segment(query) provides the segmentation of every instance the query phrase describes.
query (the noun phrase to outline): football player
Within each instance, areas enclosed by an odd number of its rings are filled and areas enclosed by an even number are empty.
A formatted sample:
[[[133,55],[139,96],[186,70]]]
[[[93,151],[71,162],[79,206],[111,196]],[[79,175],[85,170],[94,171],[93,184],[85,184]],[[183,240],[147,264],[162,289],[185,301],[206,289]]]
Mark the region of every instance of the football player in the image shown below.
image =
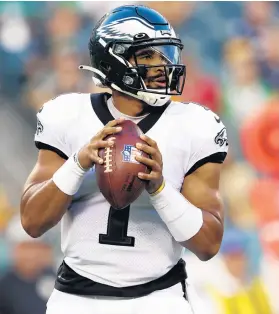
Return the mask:
[[[218,189],[220,172],[228,147],[226,130],[219,117],[203,106],[192,103],[171,102],[171,95],[178,95],[182,93],[186,73],[185,66],[179,62],[183,45],[166,19],[151,8],[131,5],[119,7],[103,17],[94,29],[89,42],[91,66],[80,66],[93,72],[93,79],[96,85],[110,88],[113,94],[70,94],[62,95],[46,103],[37,115],[38,120],[35,143],[39,150],[37,162],[26,183],[21,202],[21,217],[23,226],[29,235],[38,237],[61,221],[61,243],[64,259],[59,269],[54,290],[47,304],[47,314],[65,313],[70,314],[118,314],[154,313],[155,308],[160,314],[184,314],[192,312],[185,265],[182,256],[185,248],[196,254],[200,259],[205,261],[211,258],[218,252],[223,234],[223,211]],[[133,204],[122,210],[114,210],[100,192],[96,182],[94,164],[104,162],[98,155],[98,149],[113,145],[114,139],[105,140],[106,135],[118,133],[125,118],[136,122],[143,132],[144,145],[137,145],[137,150],[146,152],[150,158],[138,155],[137,160],[152,169],[149,174],[138,173],[139,178],[146,181],[146,190]]]

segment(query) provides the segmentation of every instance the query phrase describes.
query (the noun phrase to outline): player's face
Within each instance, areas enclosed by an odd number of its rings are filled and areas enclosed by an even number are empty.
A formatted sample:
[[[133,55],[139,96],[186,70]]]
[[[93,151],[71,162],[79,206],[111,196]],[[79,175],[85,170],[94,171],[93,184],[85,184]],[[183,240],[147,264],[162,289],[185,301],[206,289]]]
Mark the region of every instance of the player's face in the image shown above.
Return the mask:
[[[135,52],[135,56],[129,60],[132,65],[136,66],[136,64],[139,65],[152,66],[147,69],[146,75],[144,79],[144,82],[147,88],[152,89],[165,89],[167,83],[166,79],[166,75],[168,75],[168,68],[163,65],[169,65],[174,63],[179,63],[179,55],[176,47],[168,46],[160,46],[156,47],[150,47],[139,50]]]

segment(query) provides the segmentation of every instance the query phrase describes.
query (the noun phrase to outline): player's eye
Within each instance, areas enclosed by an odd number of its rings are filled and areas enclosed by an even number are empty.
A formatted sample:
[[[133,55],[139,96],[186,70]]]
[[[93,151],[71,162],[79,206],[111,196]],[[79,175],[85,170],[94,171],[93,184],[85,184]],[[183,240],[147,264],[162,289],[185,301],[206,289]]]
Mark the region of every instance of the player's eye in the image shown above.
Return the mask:
[[[141,55],[136,58],[139,60],[148,60],[152,59],[153,56],[150,54],[143,54],[145,55]]]
[[[145,51],[139,52],[136,56],[137,60],[148,60],[152,59],[154,55],[154,51],[148,50],[149,51]]]

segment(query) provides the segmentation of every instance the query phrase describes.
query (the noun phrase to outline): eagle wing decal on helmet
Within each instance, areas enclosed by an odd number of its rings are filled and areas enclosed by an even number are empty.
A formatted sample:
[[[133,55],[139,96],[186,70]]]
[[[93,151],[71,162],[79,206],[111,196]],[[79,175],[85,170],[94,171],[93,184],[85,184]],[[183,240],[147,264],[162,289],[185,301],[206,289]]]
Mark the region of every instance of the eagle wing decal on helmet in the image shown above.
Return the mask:
[[[148,24],[143,20],[139,18],[126,18],[119,20],[106,25],[101,26],[97,31],[97,35],[104,39],[121,39],[132,40],[134,36],[135,35],[139,33],[145,33],[150,37],[154,36],[154,28],[153,26]]]

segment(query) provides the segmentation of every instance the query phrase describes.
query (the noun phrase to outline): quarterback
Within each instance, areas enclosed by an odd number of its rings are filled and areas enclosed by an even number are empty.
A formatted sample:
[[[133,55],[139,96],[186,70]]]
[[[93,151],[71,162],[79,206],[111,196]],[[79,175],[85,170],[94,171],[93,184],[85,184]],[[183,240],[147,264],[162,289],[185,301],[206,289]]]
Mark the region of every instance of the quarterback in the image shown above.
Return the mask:
[[[130,5],[117,8],[103,17],[93,30],[89,43],[91,66],[79,67],[92,72],[94,83],[99,86],[110,88],[113,93],[61,95],[47,102],[37,114],[38,119],[35,143],[39,150],[37,162],[26,182],[21,201],[21,221],[26,232],[33,237],[39,237],[61,221],[61,246],[64,258],[58,272],[54,289],[47,305],[47,314],[152,314],[155,309],[161,314],[188,314],[193,312],[188,286],[185,263],[182,258],[185,248],[193,252],[200,259],[205,261],[217,254],[222,240],[224,224],[223,210],[219,194],[219,180],[222,164],[226,156],[228,148],[226,129],[219,117],[205,107],[194,103],[183,103],[171,101],[171,95],[181,95],[187,70],[180,60],[183,45],[166,19],[155,11],[147,7]],[[138,155],[136,159],[150,168],[152,172],[137,174],[145,183],[145,191],[133,204],[122,210],[114,210],[100,192],[95,178],[95,164],[105,162],[98,156],[98,149],[114,145],[114,139],[106,140],[106,136],[120,132],[122,122],[128,118],[141,127],[143,144],[137,144],[137,149],[148,154],[148,158]]]

